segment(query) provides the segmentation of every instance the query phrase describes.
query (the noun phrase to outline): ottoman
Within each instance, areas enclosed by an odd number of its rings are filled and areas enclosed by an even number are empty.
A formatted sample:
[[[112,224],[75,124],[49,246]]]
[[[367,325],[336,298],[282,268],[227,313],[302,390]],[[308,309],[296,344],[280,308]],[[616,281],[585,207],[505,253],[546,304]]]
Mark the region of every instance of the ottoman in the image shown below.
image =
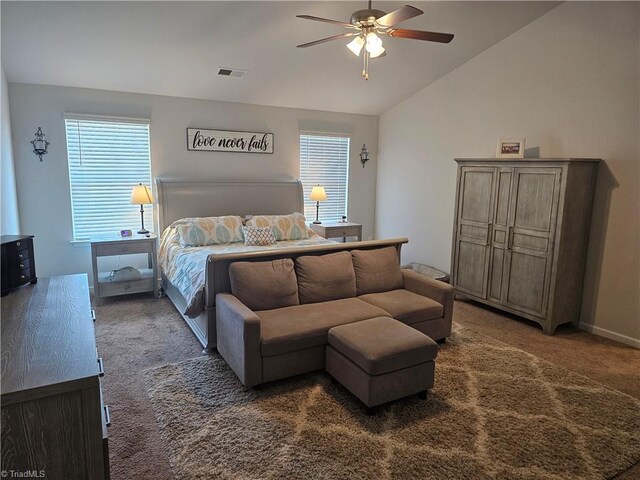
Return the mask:
[[[424,398],[427,390],[433,386],[434,382],[435,359],[438,352],[438,346],[432,339],[420,332],[388,316],[370,319],[334,327],[328,331],[328,345],[326,349],[326,369],[329,374],[363,402],[368,408],[368,413],[373,413],[373,407],[417,393]]]

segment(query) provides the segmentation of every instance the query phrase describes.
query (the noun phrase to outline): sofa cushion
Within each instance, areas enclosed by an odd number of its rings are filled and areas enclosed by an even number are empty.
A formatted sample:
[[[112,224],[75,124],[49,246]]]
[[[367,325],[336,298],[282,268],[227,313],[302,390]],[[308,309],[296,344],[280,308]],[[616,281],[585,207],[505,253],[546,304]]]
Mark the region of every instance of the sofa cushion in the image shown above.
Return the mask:
[[[327,344],[327,333],[329,329],[335,326],[381,316],[389,316],[386,312],[366,302],[353,298],[325,302],[321,305],[313,304],[308,304],[255,312],[260,319],[262,352],[262,356],[271,356]]]
[[[264,310],[290,306],[299,304],[297,283],[293,261],[289,258],[263,262],[233,262],[229,268],[229,274],[232,294],[252,310]]]
[[[398,289],[387,292],[363,295],[357,298],[376,306],[388,312],[392,317],[409,325],[423,321],[441,318],[444,310],[442,305],[434,300],[429,298],[409,291],[404,289]]]
[[[395,371],[413,366],[421,363],[433,361],[436,357],[438,352],[438,345],[427,336],[410,327],[394,319],[381,317],[375,318],[352,324],[339,326],[331,329],[328,334],[328,342],[330,346],[355,363],[366,372],[371,375],[378,375]]]
[[[404,285],[397,252],[396,247],[388,247],[384,248],[371,250],[354,250],[351,252],[356,279],[357,296],[365,294],[383,292],[396,289],[401,289]]]
[[[299,293],[300,304],[314,303],[352,297],[356,297],[356,279],[350,252],[346,251],[318,256],[304,256],[297,258],[295,262]]]

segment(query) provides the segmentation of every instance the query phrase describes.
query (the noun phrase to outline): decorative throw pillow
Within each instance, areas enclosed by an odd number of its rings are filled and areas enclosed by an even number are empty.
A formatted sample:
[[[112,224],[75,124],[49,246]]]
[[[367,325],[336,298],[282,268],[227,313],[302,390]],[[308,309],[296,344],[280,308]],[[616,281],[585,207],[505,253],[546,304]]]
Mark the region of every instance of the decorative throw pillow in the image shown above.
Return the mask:
[[[238,216],[223,216],[221,217],[205,217],[185,219],[185,222],[177,225],[176,228],[179,238],[180,244],[185,247],[200,246],[231,243],[243,241],[242,226],[242,219]]]
[[[255,215],[245,222],[247,226],[258,227],[270,227],[277,241],[290,240],[297,240],[309,238],[306,225],[306,219],[302,213],[297,212],[287,215]]]
[[[258,246],[275,244],[276,240],[270,227],[258,228],[260,227],[243,227],[244,241],[245,245],[252,246]]]

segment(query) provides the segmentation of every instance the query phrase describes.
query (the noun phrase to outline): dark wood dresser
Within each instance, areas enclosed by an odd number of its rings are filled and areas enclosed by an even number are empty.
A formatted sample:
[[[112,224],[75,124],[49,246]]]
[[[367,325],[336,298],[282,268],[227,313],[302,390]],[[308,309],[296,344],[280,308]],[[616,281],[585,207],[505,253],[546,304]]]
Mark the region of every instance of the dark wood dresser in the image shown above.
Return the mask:
[[[25,284],[37,282],[33,244],[34,235],[1,235],[1,296],[4,296],[11,291]]]
[[[103,405],[100,378],[103,374],[102,360],[97,356],[93,319],[86,274],[41,278],[39,283],[18,290],[3,298],[1,308],[1,396],[1,470],[18,472],[33,471],[41,472],[48,479],[109,479],[107,428],[109,421],[108,408]]]

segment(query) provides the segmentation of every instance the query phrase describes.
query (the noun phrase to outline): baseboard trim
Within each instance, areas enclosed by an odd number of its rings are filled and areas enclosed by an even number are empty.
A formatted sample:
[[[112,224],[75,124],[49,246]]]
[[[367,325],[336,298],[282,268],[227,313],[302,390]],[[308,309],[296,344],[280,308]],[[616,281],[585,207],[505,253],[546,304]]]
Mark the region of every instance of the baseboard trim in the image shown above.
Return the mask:
[[[640,349],[640,339],[637,339],[621,334],[603,328],[588,324],[580,324],[579,327],[582,330],[610,339],[623,343],[636,348]]]

